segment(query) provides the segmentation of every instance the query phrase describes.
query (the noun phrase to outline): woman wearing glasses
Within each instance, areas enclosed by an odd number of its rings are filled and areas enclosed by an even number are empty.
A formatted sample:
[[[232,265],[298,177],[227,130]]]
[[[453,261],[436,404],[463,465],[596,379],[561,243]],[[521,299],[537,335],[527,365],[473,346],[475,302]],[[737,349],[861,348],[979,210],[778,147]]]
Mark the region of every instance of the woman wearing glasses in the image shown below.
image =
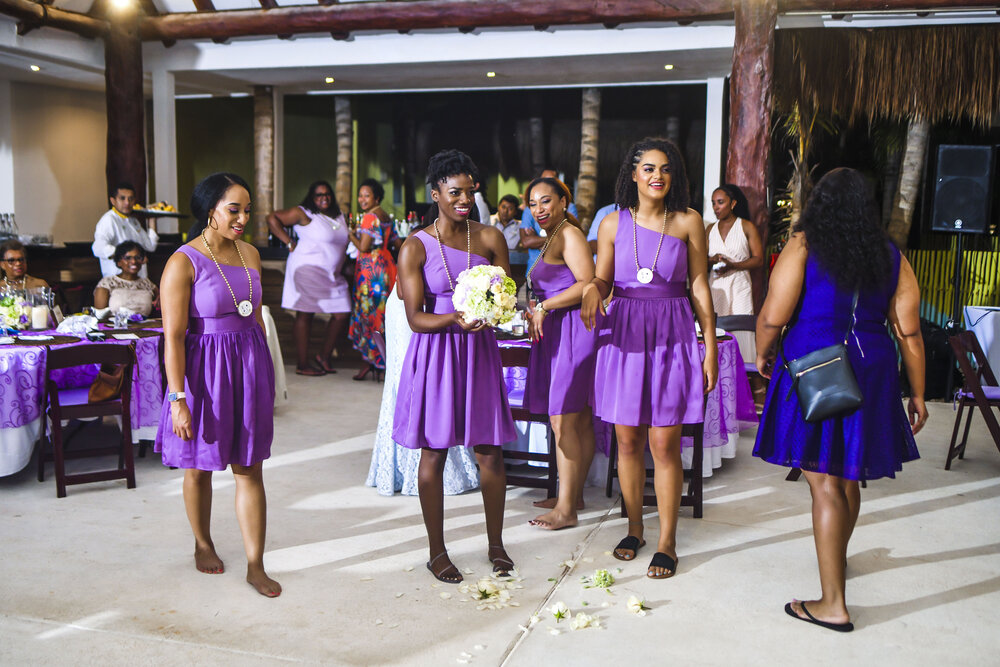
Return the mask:
[[[0,290],[16,289],[20,290],[50,286],[45,280],[27,275],[27,262],[25,248],[18,240],[9,240],[0,245],[0,257],[2,261],[3,278],[0,282]]]

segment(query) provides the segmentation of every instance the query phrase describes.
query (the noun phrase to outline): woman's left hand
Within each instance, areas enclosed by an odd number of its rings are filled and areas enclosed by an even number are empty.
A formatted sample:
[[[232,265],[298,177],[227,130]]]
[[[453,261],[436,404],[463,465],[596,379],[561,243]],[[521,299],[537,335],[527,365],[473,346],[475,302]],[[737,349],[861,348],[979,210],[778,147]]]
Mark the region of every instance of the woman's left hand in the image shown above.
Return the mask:
[[[532,341],[539,341],[542,337],[543,323],[546,315],[546,311],[536,307],[533,312],[529,324],[529,334]]]
[[[718,378],[718,361],[717,354],[706,353],[703,363],[703,371],[704,393],[708,394],[715,388]]]
[[[912,431],[914,435],[920,431],[926,423],[928,416],[928,412],[923,398],[919,397],[911,397],[908,402],[907,410]]]
[[[731,260],[725,257],[720,256],[720,257],[717,263],[721,263],[723,265],[715,270],[715,273],[719,276],[723,276],[736,270],[736,268],[732,265]]]
[[[770,379],[773,372],[774,356],[772,352],[766,355],[758,355],[755,362],[759,374],[766,379]]]

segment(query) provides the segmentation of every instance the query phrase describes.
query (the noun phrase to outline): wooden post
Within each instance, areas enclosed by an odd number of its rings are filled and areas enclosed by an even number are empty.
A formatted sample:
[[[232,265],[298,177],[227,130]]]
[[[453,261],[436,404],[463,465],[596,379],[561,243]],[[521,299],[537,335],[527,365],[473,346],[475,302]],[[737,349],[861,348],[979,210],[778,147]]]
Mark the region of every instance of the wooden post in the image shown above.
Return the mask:
[[[767,198],[770,163],[772,93],[774,47],[774,35],[777,13],[777,0],[738,0],[734,3],[735,17],[735,40],[730,88],[730,135],[726,175],[727,182],[739,185],[747,197],[752,220],[759,230],[763,243],[766,248],[769,219],[769,207]],[[766,260],[764,266],[751,272],[754,296],[755,311],[760,307],[766,282],[767,266]]]
[[[581,146],[576,201],[579,218],[583,231],[587,232],[592,223],[596,207],[597,176],[601,93],[600,88],[587,88],[582,91],[581,128]]]
[[[547,158],[546,153],[546,141],[544,131],[544,122],[542,116],[533,114],[529,119],[530,152],[531,160],[531,179],[535,178],[547,167],[546,162]]]
[[[253,229],[253,243],[259,247],[266,247],[268,242],[268,227],[265,219],[274,209],[274,105],[273,88],[269,86],[254,86],[254,185],[252,213]]]
[[[353,191],[352,177],[353,171],[353,149],[352,145],[353,137],[351,102],[349,97],[338,95],[335,99],[335,115],[337,142],[337,163],[336,172],[335,195],[340,206],[345,215],[349,213],[352,207]]]
[[[105,37],[105,69],[107,128],[107,143],[106,176],[109,188],[119,182],[130,182],[136,189],[136,198],[139,203],[146,203],[146,169],[142,46],[138,32],[138,16],[133,12],[118,16]],[[102,192],[101,201],[106,201]]]

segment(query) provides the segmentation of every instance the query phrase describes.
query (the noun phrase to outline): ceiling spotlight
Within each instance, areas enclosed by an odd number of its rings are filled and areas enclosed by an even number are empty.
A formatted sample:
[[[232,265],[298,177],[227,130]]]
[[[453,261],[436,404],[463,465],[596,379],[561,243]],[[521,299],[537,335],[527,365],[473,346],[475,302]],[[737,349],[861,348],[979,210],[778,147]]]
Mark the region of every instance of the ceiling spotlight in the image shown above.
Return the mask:
[[[674,65],[670,64],[666,64],[665,66],[664,64],[664,69],[669,71],[670,70],[674,69]]]
[[[334,77],[329,77],[329,76],[325,78],[325,83],[330,84],[334,83],[335,81]]]
[[[487,78],[494,78],[496,77],[496,73],[492,71],[490,71],[486,73]]]
[[[109,0],[114,8],[120,10],[125,9],[129,7],[133,4],[133,0]]]
[[[36,72],[40,71],[41,68],[37,65],[32,64],[29,67],[31,71]]]

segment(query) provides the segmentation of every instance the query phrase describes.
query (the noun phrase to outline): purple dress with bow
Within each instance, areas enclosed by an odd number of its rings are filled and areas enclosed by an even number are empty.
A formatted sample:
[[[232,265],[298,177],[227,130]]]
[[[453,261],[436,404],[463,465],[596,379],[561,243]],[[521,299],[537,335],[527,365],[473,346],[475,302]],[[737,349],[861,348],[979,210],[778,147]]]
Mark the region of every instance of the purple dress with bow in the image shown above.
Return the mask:
[[[183,440],[173,433],[170,403],[164,398],[154,450],[162,454],[163,465],[213,471],[226,469],[229,464],[251,466],[269,457],[273,435],[274,369],[263,330],[254,316],[240,317],[234,299],[213,260],[186,244],[177,250],[189,258],[194,268],[195,276],[191,291],[188,326],[185,343],[185,392],[192,419],[193,439]],[[237,301],[251,297],[244,266],[221,265]],[[250,268],[254,310],[260,305],[262,292],[260,277],[257,270]]]
[[[430,333],[413,332],[403,362],[397,397],[392,439],[397,443],[410,449],[423,448],[442,449],[454,446],[499,445],[515,440],[517,436],[507,398],[498,346],[493,331],[488,328],[475,333],[466,332],[458,324]],[[452,302],[453,291],[440,255],[443,250],[453,280],[465,269],[470,259],[466,252],[438,244],[437,240],[424,230],[414,234],[424,246],[425,258],[422,270],[424,286],[424,311],[439,314],[455,312]],[[472,253],[471,266],[489,264],[485,258]]]
[[[664,235],[655,267],[651,267],[661,235],[657,232],[635,225],[628,210],[621,210],[615,240],[615,274],[614,295],[598,334],[593,403],[594,414],[606,422],[631,426],[666,426],[703,422],[703,375],[693,316],[686,290],[687,269],[687,244],[674,236]],[[637,280],[635,247],[638,247],[638,264],[653,271],[652,281],[646,285]]]
[[[533,412],[558,415],[580,412],[588,407],[594,374],[596,331],[587,331],[580,316],[580,305],[574,307],[554,309],[543,320],[541,339],[533,344],[530,356],[525,393],[525,406]],[[566,264],[547,264],[542,257],[531,272],[532,287],[540,300],[551,298],[575,284],[576,279]]]

